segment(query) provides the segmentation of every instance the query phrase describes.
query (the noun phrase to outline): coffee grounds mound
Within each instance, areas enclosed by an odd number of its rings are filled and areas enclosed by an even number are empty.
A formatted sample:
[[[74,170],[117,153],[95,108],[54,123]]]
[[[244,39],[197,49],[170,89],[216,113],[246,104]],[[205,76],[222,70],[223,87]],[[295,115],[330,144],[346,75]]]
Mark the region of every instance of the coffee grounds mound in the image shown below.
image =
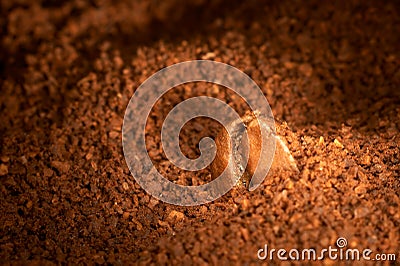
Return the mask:
[[[257,251],[262,247],[293,249],[336,247],[338,237],[347,238],[347,248],[371,249],[374,253],[395,253],[400,261],[400,26],[399,5],[395,0],[382,2],[346,0],[332,1],[218,1],[197,0],[187,4],[173,0],[157,1],[99,0],[89,1],[20,0],[0,2],[1,47],[0,64],[1,85],[0,104],[1,115],[0,130],[0,262],[6,264],[142,264],[258,264]],[[268,99],[278,124],[277,131],[286,141],[300,171],[270,173],[259,188],[251,192],[239,186],[214,202],[194,207],[181,207],[160,202],[146,193],[131,176],[122,152],[121,130],[125,109],[136,88],[153,73],[175,63],[196,59],[209,59],[233,65],[254,79]],[[206,95],[222,99],[242,115],[248,110],[239,97],[229,90],[208,84],[184,84],[162,97],[162,101],[154,107],[148,120],[146,136],[149,152],[156,167],[171,180],[183,185],[198,185],[211,181],[209,168],[195,173],[178,169],[167,161],[161,147],[159,131],[169,108],[187,98]],[[214,120],[199,118],[185,125],[181,133],[181,148],[189,158],[199,156],[197,144],[202,136],[215,137],[221,128]],[[325,258],[327,264],[339,263]]]

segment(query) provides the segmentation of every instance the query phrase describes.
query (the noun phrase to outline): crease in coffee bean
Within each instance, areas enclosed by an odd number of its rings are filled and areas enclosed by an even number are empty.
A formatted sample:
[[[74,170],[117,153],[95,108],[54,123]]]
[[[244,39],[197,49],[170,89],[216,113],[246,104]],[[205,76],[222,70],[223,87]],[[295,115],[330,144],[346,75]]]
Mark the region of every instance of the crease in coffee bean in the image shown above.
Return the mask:
[[[254,165],[261,163],[267,163],[261,157],[261,148],[256,143],[267,140],[272,137],[276,147],[272,162],[269,162],[270,169],[274,170],[282,168],[286,170],[290,170],[295,172],[299,172],[295,161],[285,143],[277,134],[274,129],[275,120],[268,116],[263,116],[257,111],[253,112],[249,112],[239,119],[234,121],[228,126],[230,130],[222,130],[216,137],[217,149],[217,155],[211,165],[212,176],[215,178],[223,171],[224,167],[228,167],[233,180],[237,180],[236,186],[244,186],[251,191],[251,181],[255,173]],[[231,146],[228,140],[230,140],[234,149],[226,149],[223,145]],[[258,129],[256,129],[257,134],[252,130],[248,131],[254,126],[254,120]],[[229,157],[232,156],[234,166],[229,165]],[[247,149],[248,155],[247,159],[242,149]],[[246,131],[247,144],[243,143]],[[261,165],[261,167],[268,167],[268,165]],[[230,150],[234,154],[228,154]],[[230,137],[228,131],[231,130]],[[277,162],[278,159],[282,162]]]

